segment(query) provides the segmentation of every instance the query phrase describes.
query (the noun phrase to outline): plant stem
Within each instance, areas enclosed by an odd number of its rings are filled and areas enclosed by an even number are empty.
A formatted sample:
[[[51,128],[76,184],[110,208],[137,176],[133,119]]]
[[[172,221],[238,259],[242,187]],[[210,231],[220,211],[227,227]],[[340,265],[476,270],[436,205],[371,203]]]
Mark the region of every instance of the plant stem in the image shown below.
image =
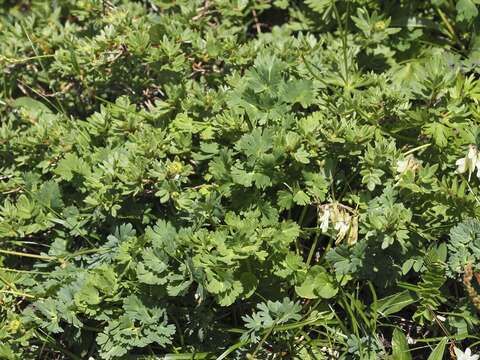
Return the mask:
[[[436,5],[436,10],[440,16],[442,20],[442,21],[445,25],[452,40],[458,44],[462,50],[465,50],[465,47],[456,34],[454,29],[444,12],[437,6]]]
[[[308,255],[306,263],[306,266],[309,267],[314,254],[315,250],[317,246],[318,240],[321,233],[322,232],[317,232],[314,239]]]
[[[415,152],[421,150],[430,146],[431,146],[431,143],[427,143],[427,144],[422,145],[409,150],[403,154],[406,156]]]
[[[17,256],[23,257],[27,257],[34,258],[47,261],[52,261],[57,260],[57,258],[50,256],[46,255],[42,255],[26,253],[19,252],[15,251],[5,250],[0,249],[0,253],[3,254]]]
[[[349,88],[349,80],[348,61],[348,57],[347,44],[348,46],[347,32],[346,30],[349,13],[349,1],[347,0],[346,22],[345,26],[342,24],[340,15],[335,1],[333,3],[333,8],[339,29],[341,33],[342,39],[343,63],[344,61],[344,80],[348,90]]]

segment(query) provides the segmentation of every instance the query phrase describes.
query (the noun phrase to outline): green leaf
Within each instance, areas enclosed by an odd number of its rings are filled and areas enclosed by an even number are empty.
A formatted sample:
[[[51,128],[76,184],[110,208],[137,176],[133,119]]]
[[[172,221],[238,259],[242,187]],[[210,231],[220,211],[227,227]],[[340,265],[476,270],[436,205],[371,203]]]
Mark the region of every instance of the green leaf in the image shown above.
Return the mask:
[[[234,182],[245,187],[251,187],[254,179],[254,173],[248,172],[247,172],[241,168],[237,167],[233,167],[231,171],[231,175]]]
[[[19,97],[13,102],[13,106],[24,109],[32,118],[36,120],[44,116],[49,116],[49,117],[53,116],[53,112],[43,103],[37,100],[33,99],[29,97]]]
[[[293,198],[293,201],[298,205],[303,206],[309,204],[311,201],[309,197],[304,191],[300,190],[298,191],[297,191]]]
[[[90,167],[84,160],[80,158],[75,154],[71,153],[67,153],[64,158],[59,161],[54,171],[58,175],[63,179],[67,181],[71,181],[73,177],[76,173],[80,175],[87,176],[90,172]]]
[[[366,184],[368,189],[368,190],[373,191],[377,185],[383,184],[382,183],[381,177],[384,175],[384,171],[383,171],[379,169],[366,169],[361,171],[362,179],[362,183]]]
[[[262,132],[261,128],[255,128],[251,133],[243,135],[240,139],[235,146],[238,150],[243,152],[249,157],[256,159],[262,158],[264,154],[268,152],[271,148],[273,144],[272,143],[271,135],[268,131]]]
[[[164,285],[167,281],[167,277],[165,273],[168,268],[168,265],[166,261],[166,256],[163,256],[163,260],[154,250],[150,248],[145,248],[142,253],[142,258],[143,262],[138,263],[136,268],[138,280],[143,283],[151,285]]]
[[[448,139],[451,135],[452,133],[451,129],[444,125],[436,122],[426,125],[424,129],[425,134],[430,135],[433,139],[434,140],[436,145],[443,148],[444,147],[448,144]]]
[[[219,305],[224,306],[229,306],[231,305],[237,300],[244,290],[241,281],[234,281],[230,283],[228,288],[223,290],[223,292],[217,295]],[[247,284],[250,285],[252,284]]]
[[[264,54],[257,57],[255,61],[253,70],[250,71],[248,75],[250,89],[251,87],[256,93],[271,92],[275,90],[282,80],[282,72],[285,67],[285,64],[275,56]]]
[[[293,80],[288,82],[284,85],[280,91],[280,95],[284,101],[291,104],[300,103],[304,109],[311,105],[314,101],[315,96],[315,92],[313,86],[313,82],[310,80]]]
[[[429,356],[427,360],[442,360],[447,342],[448,339],[445,336],[437,345],[430,355]]]
[[[336,1],[337,0],[306,0],[305,3],[313,10],[321,14],[323,14],[325,10],[333,5]]]
[[[284,190],[280,190],[277,194],[278,198],[277,203],[280,209],[289,209],[292,207],[294,203],[293,198],[293,194],[289,191]]]
[[[408,290],[407,290],[394,294],[378,300],[377,305],[377,311],[380,315],[384,317],[388,317],[402,310],[406,307],[412,304],[416,301],[415,299]]]
[[[90,305],[94,305],[99,304],[101,300],[99,292],[94,286],[90,284],[86,284],[86,286],[82,287],[75,295],[75,301],[79,306],[83,303]]]
[[[408,345],[407,339],[404,333],[397,328],[395,328],[393,334],[392,340],[393,360],[411,360],[412,358]]]
[[[309,164],[310,160],[309,159],[309,153],[302,147],[300,147],[294,154],[294,156],[295,160],[303,164]]]
[[[255,182],[256,187],[260,189],[264,189],[270,186],[271,186],[272,183],[270,177],[264,174],[258,172],[253,174],[253,178]]]
[[[256,289],[258,284],[258,280],[256,276],[253,273],[249,272],[245,272],[241,274],[240,279],[244,291],[243,298],[248,298],[253,295]]]
[[[472,0],[458,0],[456,5],[457,15],[457,19],[460,21],[464,20],[469,21],[473,19],[478,16],[478,10],[475,4],[477,4]]]
[[[298,296],[309,299],[321,298],[328,299],[333,297],[338,293],[338,288],[333,283],[331,279],[327,273],[326,273],[325,269],[319,266],[313,266],[308,272],[305,279],[301,285],[295,287],[296,292]]]
[[[63,203],[60,190],[58,183],[51,181],[46,181],[35,194],[36,200],[42,205],[48,208],[59,209],[63,207]]]
[[[0,344],[0,358],[8,360],[14,360],[18,357],[15,356],[15,353],[10,346],[11,345],[5,344]]]

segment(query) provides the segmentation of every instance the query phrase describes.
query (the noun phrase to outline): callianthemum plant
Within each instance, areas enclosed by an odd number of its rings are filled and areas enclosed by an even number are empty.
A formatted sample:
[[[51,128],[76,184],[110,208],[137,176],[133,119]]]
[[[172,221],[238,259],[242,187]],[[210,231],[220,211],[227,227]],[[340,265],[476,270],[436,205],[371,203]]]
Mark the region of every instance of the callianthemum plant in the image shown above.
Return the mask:
[[[374,0],[176,1],[152,0],[0,1],[0,359],[331,359],[441,359],[449,354],[473,359],[479,351],[480,228],[479,169],[480,84],[478,62],[480,54],[478,2],[473,0],[383,2]]]

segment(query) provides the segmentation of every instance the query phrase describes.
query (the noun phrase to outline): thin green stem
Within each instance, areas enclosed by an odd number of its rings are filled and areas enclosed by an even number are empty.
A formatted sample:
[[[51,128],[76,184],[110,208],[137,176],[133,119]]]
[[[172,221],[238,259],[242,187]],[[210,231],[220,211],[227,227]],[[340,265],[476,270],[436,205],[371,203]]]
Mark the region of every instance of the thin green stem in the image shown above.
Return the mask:
[[[326,247],[319,260],[320,263],[324,258],[325,256],[328,252],[333,244],[334,238],[332,237],[330,237]]]
[[[35,254],[25,253],[14,251],[0,249],[0,253],[2,254],[15,256],[24,257],[34,258],[46,261],[53,261],[58,259],[56,258],[51,256],[45,255],[41,255]]]
[[[422,145],[409,150],[403,154],[406,156],[415,152],[423,149],[428,147],[432,145],[431,143],[427,143],[427,144]]]
[[[21,297],[29,298],[33,299],[37,298],[35,296],[25,293],[14,290],[0,290],[0,293],[6,293]]]
[[[252,352],[252,357],[254,360],[257,353],[260,349],[264,342],[266,341],[273,331],[275,327],[276,323],[276,320],[274,323],[265,334],[257,345],[253,353]]]
[[[43,54],[45,55],[40,55],[29,57],[24,58],[20,59],[15,59],[9,58],[3,55],[0,55],[0,60],[3,60],[9,63],[20,63],[43,58],[51,58],[56,56],[53,54]]]
[[[11,272],[20,273],[33,274],[48,275],[51,273],[47,272],[43,272],[31,270],[23,270],[8,268],[0,267],[0,271]]]
[[[467,181],[464,177],[464,181],[466,182],[467,186],[468,187],[470,191],[473,195],[478,205],[479,204],[480,206],[480,200],[476,193],[472,188],[469,183],[468,180]]]
[[[319,237],[320,237],[321,232],[317,232],[314,239],[308,255],[306,263],[306,266],[309,267],[316,249]]]
[[[447,16],[445,14],[438,6],[435,6],[435,8],[447,29],[447,32],[450,36],[451,40],[452,40],[463,50],[461,51],[465,51],[465,47],[457,35]]]
[[[219,356],[218,356],[216,360],[221,360],[226,359],[228,355],[229,355],[236,350],[241,347],[247,344],[247,342],[245,341],[240,341],[231,346],[226,350]]]
[[[349,81],[348,60],[348,52],[347,48],[348,44],[347,31],[347,25],[349,14],[349,1],[347,0],[346,20],[345,27],[342,23],[340,15],[335,0],[333,3],[333,8],[339,29],[341,33],[344,68],[344,80],[348,90],[349,85]]]

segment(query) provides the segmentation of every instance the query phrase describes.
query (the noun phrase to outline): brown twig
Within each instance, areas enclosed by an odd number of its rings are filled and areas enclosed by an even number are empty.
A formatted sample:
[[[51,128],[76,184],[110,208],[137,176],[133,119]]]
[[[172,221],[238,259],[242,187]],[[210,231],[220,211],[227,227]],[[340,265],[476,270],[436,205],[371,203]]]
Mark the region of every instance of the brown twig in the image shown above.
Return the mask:
[[[261,24],[258,18],[257,13],[255,9],[252,9],[252,12],[256,28],[256,30],[258,34],[262,33],[261,28]]]
[[[44,89],[40,87],[40,89],[35,91],[34,89],[27,84],[21,80],[18,80],[19,84],[16,85],[22,90],[22,91],[25,95],[29,95],[29,93],[25,90],[25,86],[26,87],[37,93],[43,97],[55,97],[59,95],[64,94],[72,88],[74,84],[73,83],[69,83],[60,91],[49,93],[47,93]]]
[[[464,271],[463,282],[465,286],[467,293],[471,300],[474,306],[480,311],[480,296],[472,284],[472,279],[474,275],[473,268],[471,263],[470,263],[465,266]],[[480,275],[480,274],[476,273],[475,272],[475,276],[477,281],[478,282]]]
[[[206,0],[203,6],[198,9],[197,11],[197,15],[192,18],[193,21],[196,21],[203,17],[207,14],[210,4],[209,0]]]
[[[4,195],[10,194],[14,193],[19,192],[23,189],[20,187],[15,188],[1,193]]]

